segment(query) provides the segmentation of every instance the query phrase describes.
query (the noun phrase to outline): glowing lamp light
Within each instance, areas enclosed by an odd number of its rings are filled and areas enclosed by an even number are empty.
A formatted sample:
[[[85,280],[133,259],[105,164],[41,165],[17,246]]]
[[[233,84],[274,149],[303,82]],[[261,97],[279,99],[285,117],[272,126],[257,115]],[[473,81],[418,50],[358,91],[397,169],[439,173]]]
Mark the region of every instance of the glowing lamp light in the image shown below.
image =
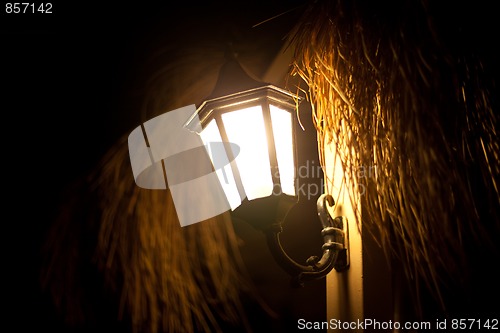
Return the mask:
[[[234,210],[244,202],[274,196],[287,199],[292,202],[297,202],[296,178],[295,129],[296,123],[295,118],[296,100],[292,94],[280,88],[252,79],[235,59],[231,59],[221,69],[218,81],[211,95],[201,105],[185,127],[200,134],[213,164],[224,165],[215,170],[232,209]],[[214,149],[215,143],[227,143],[224,150]],[[201,128],[192,125],[201,123]],[[195,116],[200,121],[193,122]]]

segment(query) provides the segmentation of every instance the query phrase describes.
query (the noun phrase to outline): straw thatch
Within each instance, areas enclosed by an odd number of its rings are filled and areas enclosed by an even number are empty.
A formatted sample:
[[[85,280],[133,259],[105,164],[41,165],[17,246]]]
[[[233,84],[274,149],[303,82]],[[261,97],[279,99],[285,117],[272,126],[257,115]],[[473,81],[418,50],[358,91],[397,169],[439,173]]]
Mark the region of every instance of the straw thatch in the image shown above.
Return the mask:
[[[470,274],[491,274],[490,269],[477,263],[482,254],[489,256],[483,262],[489,263],[498,258],[500,146],[497,136],[498,112],[495,114],[494,53],[486,36],[494,26],[489,6],[481,1],[472,3],[410,0],[396,1],[312,1],[289,37],[295,48],[293,74],[301,77],[305,83],[300,89],[305,91],[313,107],[313,119],[318,131],[320,157],[324,158],[324,141],[333,143],[340,157],[346,178],[352,180],[351,197],[355,208],[360,203],[363,228],[374,233],[389,257],[394,257],[393,270],[401,265],[418,301],[418,286],[425,285],[445,310],[450,304],[444,298],[445,289],[462,291],[460,305],[469,301],[467,292],[473,280]],[[377,170],[367,175],[366,170]]]
[[[71,285],[66,288],[58,283],[72,283],[73,279],[88,278],[85,270],[102,275],[102,287],[110,295],[119,295],[118,317],[128,324],[129,319],[135,332],[173,332],[218,331],[220,322],[228,322],[238,326],[245,317],[240,298],[247,282],[244,278],[237,240],[230,220],[224,215],[184,228],[180,227],[169,191],[151,191],[132,186],[133,182],[129,165],[120,162],[128,160],[127,144],[123,142],[110,152],[97,179],[92,179],[90,184],[95,186],[96,214],[86,214],[85,210],[61,216],[60,226],[70,229],[67,223],[78,223],[78,218],[70,214],[78,214],[82,224],[75,237],[59,229],[60,234],[51,238],[57,241],[66,240],[78,244],[54,243],[53,251],[58,254],[49,268],[62,269],[66,272],[47,272],[53,274],[68,274],[66,279],[50,281],[57,302],[67,310],[73,326],[90,319],[84,309],[78,309],[79,304],[88,304],[88,295],[78,295],[86,291],[76,289],[76,295]],[[90,261],[95,267],[81,268],[81,259],[87,255],[95,260]]]

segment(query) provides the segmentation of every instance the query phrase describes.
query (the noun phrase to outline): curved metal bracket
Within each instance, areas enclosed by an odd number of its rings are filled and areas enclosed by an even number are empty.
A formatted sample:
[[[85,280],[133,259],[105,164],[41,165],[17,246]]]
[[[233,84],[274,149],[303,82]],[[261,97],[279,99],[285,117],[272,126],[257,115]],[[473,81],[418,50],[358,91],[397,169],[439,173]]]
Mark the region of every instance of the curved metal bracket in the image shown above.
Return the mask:
[[[281,224],[275,224],[270,228],[265,231],[268,245],[273,256],[279,265],[292,276],[292,284],[297,287],[302,287],[305,281],[319,279],[324,277],[333,269],[339,272],[346,270],[349,266],[348,239],[348,223],[346,218],[341,216],[332,218],[328,211],[327,205],[331,207],[335,204],[332,196],[328,194],[322,194],[317,201],[317,206],[318,216],[322,225],[323,246],[322,247],[323,252],[322,257],[312,256],[306,261],[307,265],[303,265],[299,264],[289,257],[279,241],[279,234],[282,230]]]

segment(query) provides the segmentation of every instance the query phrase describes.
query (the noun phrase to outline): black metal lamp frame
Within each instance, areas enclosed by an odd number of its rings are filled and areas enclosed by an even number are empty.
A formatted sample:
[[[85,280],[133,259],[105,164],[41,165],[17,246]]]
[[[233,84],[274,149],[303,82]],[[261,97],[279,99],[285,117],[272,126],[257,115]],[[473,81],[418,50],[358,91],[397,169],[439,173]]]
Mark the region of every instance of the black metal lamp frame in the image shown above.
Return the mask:
[[[340,272],[349,268],[348,235],[348,223],[346,217],[338,216],[333,218],[328,211],[328,207],[333,207],[334,201],[331,195],[323,194],[317,199],[317,214],[323,228],[321,232],[323,238],[322,257],[312,256],[306,261],[306,265],[299,264],[288,255],[281,244],[279,236],[283,229],[283,223],[289,210],[297,203],[298,197],[282,193],[279,176],[273,171],[272,176],[274,188],[280,189],[280,194],[252,200],[244,199],[239,207],[233,211],[232,215],[246,221],[265,234],[269,249],[275,260],[292,278],[292,286],[301,287],[307,281],[323,278],[333,269]],[[295,113],[291,111],[296,109],[297,97],[284,90],[269,84],[261,82],[250,77],[233,57],[227,61],[220,70],[218,80],[212,93],[198,108],[196,114],[202,127],[206,126],[212,119],[216,120],[223,142],[229,142],[220,114],[256,105],[261,105],[268,139],[270,167],[274,170],[278,168],[270,117],[269,104],[273,104],[290,112],[295,120]],[[244,192],[237,168],[232,163],[237,188],[240,194]],[[199,128],[189,128],[193,118],[186,123],[186,127],[194,131],[199,131]],[[230,161],[235,160],[230,149],[226,149]],[[296,126],[296,120],[292,126]]]

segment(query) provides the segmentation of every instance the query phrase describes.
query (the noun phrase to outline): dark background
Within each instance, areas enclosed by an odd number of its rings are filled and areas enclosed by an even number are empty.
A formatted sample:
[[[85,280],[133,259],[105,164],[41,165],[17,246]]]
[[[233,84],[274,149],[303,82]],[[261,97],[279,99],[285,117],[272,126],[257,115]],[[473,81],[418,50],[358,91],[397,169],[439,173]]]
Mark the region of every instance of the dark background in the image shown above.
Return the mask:
[[[16,331],[67,330],[53,309],[50,300],[40,287],[41,248],[54,216],[58,212],[64,188],[91,172],[107,150],[119,139],[141,123],[140,109],[145,97],[143,89],[153,69],[149,61],[151,54],[166,45],[184,47],[213,42],[219,48],[229,41],[235,42],[247,58],[252,58],[255,51],[255,62],[250,65],[257,72],[265,68],[280,49],[285,35],[298,15],[297,6],[302,6],[304,1],[270,1],[243,5],[219,2],[197,4],[128,2],[106,3],[52,3],[52,14],[33,13],[7,14],[2,5],[0,34],[1,62],[2,157],[4,223],[2,261],[5,293],[4,304],[8,309],[6,325],[13,323]],[[287,275],[274,265],[260,235],[245,225],[237,228],[253,244],[245,250],[249,267],[263,296],[282,318],[261,323],[259,327],[288,332],[296,327],[296,319],[324,320],[326,309],[325,281],[312,282],[304,289],[290,289]],[[299,203],[294,209],[288,222],[289,231],[283,235],[285,245],[300,262],[312,254],[310,249],[319,249],[320,241],[314,197]],[[307,111],[303,116],[307,131],[299,134],[299,140],[305,142],[299,148],[299,158],[303,161],[317,160],[315,133],[310,126]],[[305,231],[298,225],[308,221],[307,237],[301,238]],[[275,19],[254,28],[250,27],[277,15]],[[306,180],[318,183],[320,178]]]

